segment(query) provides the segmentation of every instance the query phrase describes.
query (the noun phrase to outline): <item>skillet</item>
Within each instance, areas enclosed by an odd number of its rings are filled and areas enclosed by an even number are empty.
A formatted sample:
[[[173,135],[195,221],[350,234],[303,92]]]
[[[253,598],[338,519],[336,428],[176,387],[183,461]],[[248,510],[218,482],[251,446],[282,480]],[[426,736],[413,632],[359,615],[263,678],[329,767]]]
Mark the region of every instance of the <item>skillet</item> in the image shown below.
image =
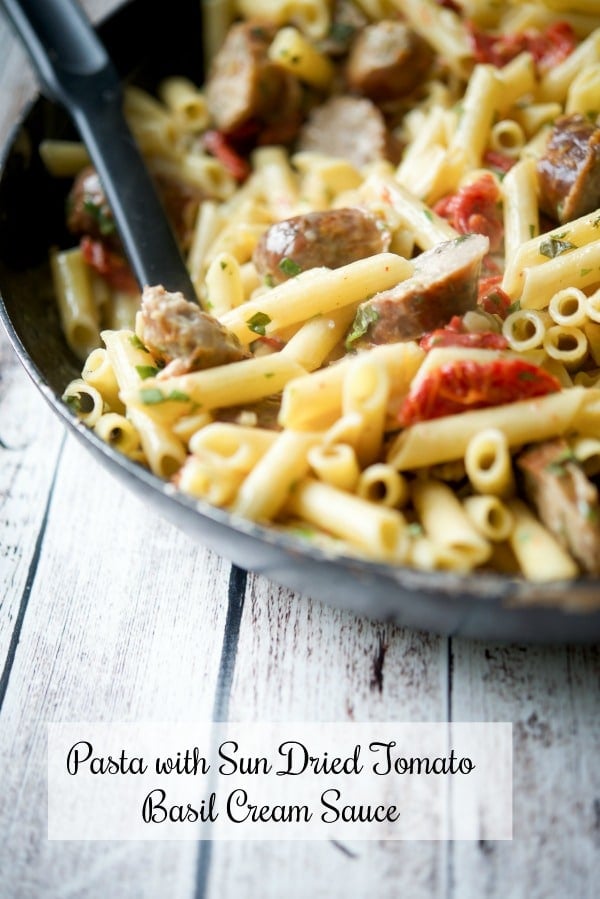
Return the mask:
[[[135,493],[156,513],[238,566],[260,574],[296,592],[373,619],[440,634],[515,642],[595,642],[600,636],[600,579],[584,577],[569,583],[534,584],[523,579],[485,573],[469,575],[412,570],[335,554],[234,516],[225,511],[176,492],[170,486],[118,453],[78,422],[60,398],[65,385],[80,373],[80,364],[64,342],[52,296],[47,258],[49,245],[71,246],[64,222],[64,201],[68,185],[47,175],[36,150],[42,138],[75,138],[72,124],[61,109],[40,95],[29,104],[15,125],[0,158],[0,317],[22,365],[64,425],[88,449],[94,464],[100,464]],[[132,0],[119,6],[98,29],[120,75],[150,90],[167,74],[184,74],[200,83],[203,70],[200,5],[186,0],[170,0],[168,16],[161,5]]]

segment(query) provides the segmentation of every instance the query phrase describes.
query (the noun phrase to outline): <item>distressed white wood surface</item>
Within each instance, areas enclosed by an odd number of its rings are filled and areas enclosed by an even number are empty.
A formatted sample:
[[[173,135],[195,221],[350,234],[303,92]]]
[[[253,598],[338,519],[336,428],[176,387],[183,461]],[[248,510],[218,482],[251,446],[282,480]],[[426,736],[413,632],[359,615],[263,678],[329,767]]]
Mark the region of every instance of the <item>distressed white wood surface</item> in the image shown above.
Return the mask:
[[[15,360],[4,335],[0,334],[0,847],[0,898],[35,899],[39,897],[221,899],[265,897],[468,897],[474,899],[591,897],[597,894],[600,843],[600,654],[598,647],[509,647],[440,638],[377,624],[331,609],[250,575],[241,616],[224,642],[230,566],[148,512],[64,433]],[[53,720],[203,720],[214,714],[236,720],[458,720],[513,721],[515,838],[509,843],[473,843],[405,843],[336,845],[329,843],[150,843],[49,843],[46,838],[46,723]],[[4,140],[15,114],[34,84],[19,48],[0,21],[0,140]],[[114,5],[113,0],[90,0],[85,5],[95,15]]]

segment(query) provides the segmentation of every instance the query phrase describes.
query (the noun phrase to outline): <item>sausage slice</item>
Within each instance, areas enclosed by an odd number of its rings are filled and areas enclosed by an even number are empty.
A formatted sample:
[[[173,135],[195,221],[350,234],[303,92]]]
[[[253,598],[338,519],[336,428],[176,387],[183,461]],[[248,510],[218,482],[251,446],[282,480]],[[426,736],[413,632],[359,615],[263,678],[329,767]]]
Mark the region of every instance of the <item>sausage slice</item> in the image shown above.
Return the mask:
[[[442,243],[418,256],[414,261],[414,271],[410,278],[395,287],[377,294],[360,306],[347,340],[349,345],[390,343],[417,338],[447,323],[455,315],[461,315],[477,306],[478,285],[481,263],[489,248],[489,238],[478,234],[469,234]]]
[[[336,268],[384,251],[389,247],[390,234],[379,227],[375,218],[359,208],[341,208],[304,214],[273,224],[262,236],[254,252],[253,261],[260,275],[273,284],[280,283],[301,271],[320,266]]]
[[[600,125],[579,114],[560,117],[555,123],[547,144],[545,152],[538,161],[537,168],[540,192],[540,208],[556,221],[563,223],[592,212],[600,205]]]
[[[543,523],[581,565],[583,569],[592,574],[600,574],[600,506],[598,488],[586,475],[583,469],[574,458],[566,441],[560,438],[532,446],[520,454],[516,461],[523,476],[525,490]]]
[[[396,20],[384,20],[370,24],[362,29],[352,46],[346,68],[346,78],[351,89],[368,97],[376,102],[397,100],[409,93],[422,83],[434,60],[433,50],[424,39],[403,22]]]
[[[229,134],[276,123],[280,132],[297,129],[300,122],[301,91],[298,80],[291,74],[268,58],[268,50],[276,29],[268,24],[248,21],[235,24],[229,29],[224,43],[213,59],[206,85],[206,99],[211,116],[218,129]]]
[[[202,311],[198,305],[186,300],[181,292],[167,292],[163,286],[148,286],[143,289],[139,319],[140,338],[152,354],[163,361],[168,366],[161,374],[176,375],[238,361],[248,355],[235,337],[218,320]]]
[[[400,148],[388,128],[383,115],[376,105],[366,97],[335,96],[313,109],[300,131],[298,142],[298,148],[303,151],[312,151],[346,159],[358,168],[383,159],[397,162],[400,154]]]

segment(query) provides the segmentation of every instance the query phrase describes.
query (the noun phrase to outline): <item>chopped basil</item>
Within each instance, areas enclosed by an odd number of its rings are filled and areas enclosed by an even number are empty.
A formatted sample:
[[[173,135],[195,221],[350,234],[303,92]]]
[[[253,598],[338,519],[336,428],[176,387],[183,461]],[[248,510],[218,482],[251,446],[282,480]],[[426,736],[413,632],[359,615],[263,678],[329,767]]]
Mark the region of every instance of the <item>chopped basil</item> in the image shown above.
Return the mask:
[[[275,280],[272,274],[271,273],[267,273],[264,278],[264,282],[267,287],[271,288],[275,286]]]
[[[140,377],[144,380],[148,378],[156,376],[160,370],[158,368],[152,365],[136,365],[135,368]]]
[[[356,30],[355,26],[349,23],[339,22],[340,21],[332,23],[329,33],[329,38],[334,41],[344,43],[348,42],[353,36]]]
[[[76,414],[81,413],[81,398],[79,394],[64,396],[63,399],[68,407],[72,411]]]
[[[302,269],[294,260],[289,257],[284,257],[278,264],[279,269],[285,274],[290,277],[293,277],[301,273]]]
[[[433,221],[433,216],[432,212],[428,209],[423,209],[423,213],[426,218],[430,221]]]
[[[190,401],[190,397],[185,393],[176,389],[171,390],[167,395],[160,388],[141,388],[139,393],[141,401],[146,405],[156,405],[166,401],[177,401],[186,402]]]
[[[318,532],[313,528],[308,525],[303,525],[299,524],[293,526],[289,528],[289,533],[293,535],[301,537],[305,539],[315,539]]]
[[[253,332],[262,336],[266,336],[266,327],[271,321],[270,317],[266,314],[259,311],[254,314],[251,318],[246,321],[248,328]]]
[[[571,449],[567,448],[556,456],[552,461],[548,463],[545,467],[548,472],[554,474],[559,477],[564,477],[566,473],[565,464],[576,461],[575,457]]]
[[[140,400],[146,405],[155,405],[164,402],[166,397],[160,388],[142,388],[140,391]]]
[[[135,348],[147,351],[147,349],[140,339],[137,334],[131,334],[130,341],[131,345]]]
[[[563,253],[576,248],[576,245],[569,241],[562,239],[559,237],[549,237],[540,243],[539,251],[541,255],[543,255],[549,258],[555,258]]]
[[[513,312],[520,311],[521,307],[520,300],[516,300],[509,306],[507,312],[508,314],[512,314]]]
[[[357,341],[367,333],[371,325],[375,323],[379,317],[378,311],[371,304],[364,304],[358,308],[352,327],[346,339],[346,348],[350,349],[353,343]]]
[[[582,268],[580,271],[580,277],[584,277],[592,271],[592,268]]]
[[[93,200],[89,198],[84,198],[83,203],[83,207],[88,214],[92,216],[97,223],[101,234],[105,236],[116,232],[115,224],[109,211],[101,205],[99,205]]]

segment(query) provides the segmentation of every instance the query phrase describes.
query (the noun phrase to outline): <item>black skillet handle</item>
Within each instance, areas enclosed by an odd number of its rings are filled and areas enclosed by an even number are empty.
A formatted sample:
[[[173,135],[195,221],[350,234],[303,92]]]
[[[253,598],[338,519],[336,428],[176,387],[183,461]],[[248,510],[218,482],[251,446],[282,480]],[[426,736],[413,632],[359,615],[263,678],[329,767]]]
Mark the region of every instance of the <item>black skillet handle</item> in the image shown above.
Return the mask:
[[[188,300],[196,300],[195,290],[152,180],[123,115],[121,86],[117,72],[85,13],[75,0],[0,0],[0,4],[24,45],[37,72],[44,93],[51,99],[63,105],[72,118],[98,172],[128,258],[140,286],[161,284],[168,290],[181,290]]]

